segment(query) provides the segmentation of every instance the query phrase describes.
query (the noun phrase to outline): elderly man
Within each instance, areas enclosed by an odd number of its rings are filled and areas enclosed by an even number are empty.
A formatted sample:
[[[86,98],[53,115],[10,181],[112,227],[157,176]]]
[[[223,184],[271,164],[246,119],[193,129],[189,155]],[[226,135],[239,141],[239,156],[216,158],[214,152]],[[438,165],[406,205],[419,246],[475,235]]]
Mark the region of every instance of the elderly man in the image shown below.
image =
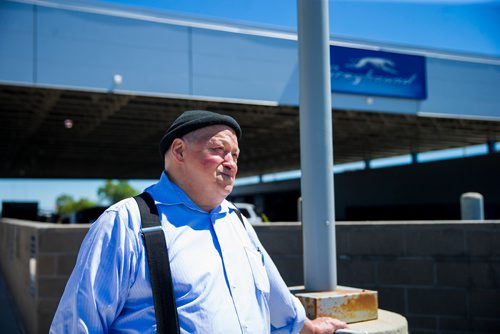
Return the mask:
[[[346,326],[343,322],[329,318],[308,319],[300,302],[290,293],[272,261],[259,242],[251,225],[245,222],[245,226],[240,222],[234,207],[225,199],[232,191],[238,168],[240,126],[232,117],[206,111],[186,111],[175,120],[160,143],[160,152],[164,156],[165,168],[158,183],[144,190],[152,196],[157,207],[168,249],[173,288],[181,333],[299,333],[331,333]],[[126,199],[110,207],[91,227],[82,244],[74,270],[68,282],[51,326],[50,333],[97,333],[112,332],[135,333],[156,333],[155,311],[145,249],[140,235],[141,219],[137,203],[132,199]]]

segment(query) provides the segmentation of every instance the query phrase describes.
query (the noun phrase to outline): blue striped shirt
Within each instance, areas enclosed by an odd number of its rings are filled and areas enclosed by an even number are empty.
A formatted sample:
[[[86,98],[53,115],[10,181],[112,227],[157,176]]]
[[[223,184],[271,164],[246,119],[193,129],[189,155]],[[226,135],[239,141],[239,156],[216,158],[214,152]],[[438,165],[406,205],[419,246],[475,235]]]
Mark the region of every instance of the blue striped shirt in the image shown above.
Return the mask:
[[[208,213],[197,207],[182,190],[169,180],[165,172],[158,183],[146,189],[153,197],[157,205],[168,247],[175,295],[178,311],[181,333],[298,333],[302,327],[305,319],[304,309],[300,303],[289,291],[272,261],[261,245],[251,225],[246,223],[244,228],[230,203],[226,201]],[[126,199],[112,206],[92,225],[81,246],[76,264],[68,282],[52,323],[50,333],[156,333],[156,326],[151,287],[145,252],[140,234],[140,215],[136,202],[132,199]]]

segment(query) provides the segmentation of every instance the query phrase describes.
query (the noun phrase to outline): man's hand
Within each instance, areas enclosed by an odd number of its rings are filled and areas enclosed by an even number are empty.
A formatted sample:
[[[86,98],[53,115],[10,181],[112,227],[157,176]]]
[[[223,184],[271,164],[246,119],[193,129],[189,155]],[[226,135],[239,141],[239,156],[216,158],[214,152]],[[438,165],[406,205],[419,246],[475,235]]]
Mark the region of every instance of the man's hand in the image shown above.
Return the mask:
[[[304,325],[300,333],[303,334],[330,334],[335,333],[336,330],[340,329],[347,328],[347,324],[344,322],[337,319],[332,318],[328,317],[319,317],[313,320],[306,318]]]

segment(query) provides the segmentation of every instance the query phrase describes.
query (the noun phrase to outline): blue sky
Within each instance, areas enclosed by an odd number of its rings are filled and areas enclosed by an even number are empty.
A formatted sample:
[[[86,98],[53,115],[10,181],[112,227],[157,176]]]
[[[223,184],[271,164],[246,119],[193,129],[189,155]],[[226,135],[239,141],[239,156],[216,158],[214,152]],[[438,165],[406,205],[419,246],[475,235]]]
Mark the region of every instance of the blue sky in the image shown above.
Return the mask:
[[[500,1],[484,1],[462,0],[453,1],[437,0],[335,0],[329,2],[330,14],[330,30],[333,38],[381,43],[385,44],[500,58]],[[148,0],[112,0],[88,1],[82,0],[83,3],[105,3],[123,5],[133,9],[159,10],[170,14],[260,26],[289,31],[296,31],[297,21],[296,0]],[[18,180],[0,179],[0,201],[8,200],[21,201],[40,201],[40,209],[53,210],[56,196],[65,193],[70,194],[76,199],[84,197],[97,201],[97,188],[103,184],[104,180]],[[130,183],[138,190],[142,190],[154,180],[141,181],[135,180]]]
[[[0,179],[0,201],[26,201],[39,202],[39,208],[43,211],[55,211],[55,199],[62,194],[72,195],[75,200],[82,198],[86,198],[98,203],[97,189],[105,184],[105,180],[93,179],[62,179],[58,180],[48,179]],[[130,180],[130,184],[137,190],[142,191],[156,180]],[[106,206],[109,203],[99,203]]]

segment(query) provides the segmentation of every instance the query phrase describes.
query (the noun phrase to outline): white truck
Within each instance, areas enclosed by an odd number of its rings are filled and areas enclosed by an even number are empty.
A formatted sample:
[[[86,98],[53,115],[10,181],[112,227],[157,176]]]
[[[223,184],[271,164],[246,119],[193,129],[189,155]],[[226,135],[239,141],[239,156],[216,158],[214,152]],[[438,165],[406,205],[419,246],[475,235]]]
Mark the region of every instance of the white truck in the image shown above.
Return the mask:
[[[255,210],[255,205],[248,203],[234,203],[235,205],[246,218],[247,218],[248,222],[252,224],[252,225],[257,224],[261,224],[262,222],[262,218],[258,215],[257,214]]]

